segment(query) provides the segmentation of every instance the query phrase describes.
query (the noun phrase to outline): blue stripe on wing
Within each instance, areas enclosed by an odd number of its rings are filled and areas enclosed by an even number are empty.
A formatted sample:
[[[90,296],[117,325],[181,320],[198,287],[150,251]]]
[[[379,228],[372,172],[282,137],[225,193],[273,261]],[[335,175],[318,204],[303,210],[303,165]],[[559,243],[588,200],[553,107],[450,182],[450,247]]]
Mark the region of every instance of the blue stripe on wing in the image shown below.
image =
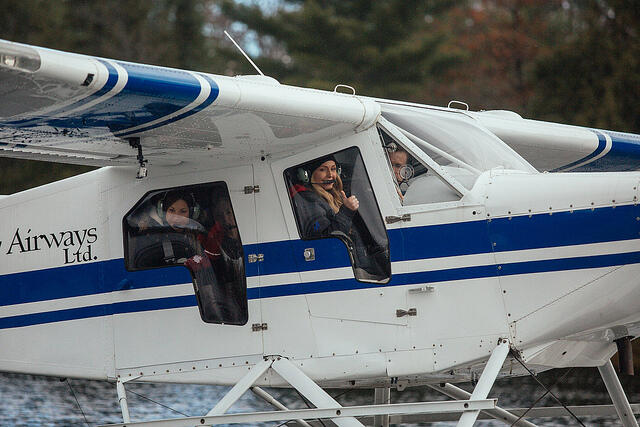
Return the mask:
[[[46,116],[44,115],[37,115],[28,119],[6,122],[7,126],[24,128],[45,124],[46,126],[48,120],[55,116],[63,116],[67,112],[81,107],[111,91],[117,83],[119,75],[116,69],[111,64],[106,61],[101,61],[107,69],[109,74],[107,80],[103,86],[103,87],[88,96],[68,105],[47,112]]]
[[[640,135],[603,130],[598,131],[606,134],[611,138],[612,144],[611,148],[607,154],[597,160],[575,169],[574,171],[586,172],[589,171],[630,171],[640,169]]]
[[[75,103],[41,117],[21,121],[5,123],[6,126],[21,128],[34,128],[51,127],[57,129],[102,129],[123,136],[133,133],[126,130],[160,120],[184,108],[196,100],[202,89],[200,82],[190,72],[128,63],[118,63],[128,74],[127,84],[119,93],[85,109],[67,114],[66,113],[85,105],[113,89],[118,79],[118,71],[106,61],[100,60],[109,70],[109,77],[106,84],[97,92]],[[192,109],[175,116],[135,131],[136,133],[166,125],[196,113],[214,102],[219,93],[219,86],[208,76],[202,75],[212,88],[208,98]]]
[[[605,150],[606,146],[606,140],[605,135],[598,131],[594,131],[598,138],[598,146],[593,152],[586,156],[578,160],[571,163],[555,169],[550,172],[557,172],[561,171],[570,170],[576,166],[581,164],[585,162],[589,162],[589,160],[593,159]]]
[[[209,84],[211,89],[210,93],[206,100],[192,109],[175,116],[149,126],[133,131],[125,131],[116,135],[121,137],[154,129],[177,121],[192,115],[202,110],[207,107],[212,103],[213,103],[218,96],[219,92],[219,86],[209,76],[201,75]]]

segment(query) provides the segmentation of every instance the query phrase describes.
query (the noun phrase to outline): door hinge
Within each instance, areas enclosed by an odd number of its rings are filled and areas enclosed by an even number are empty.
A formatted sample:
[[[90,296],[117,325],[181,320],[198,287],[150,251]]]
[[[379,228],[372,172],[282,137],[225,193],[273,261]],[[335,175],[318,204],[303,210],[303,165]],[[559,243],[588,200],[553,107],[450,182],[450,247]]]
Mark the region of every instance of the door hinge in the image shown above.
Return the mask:
[[[245,186],[244,189],[244,193],[247,194],[257,193],[260,192],[260,186],[258,185],[254,185],[252,186]]]
[[[396,311],[396,315],[397,317],[412,316],[417,316],[417,309],[415,308],[411,308],[407,310],[401,309],[397,309]]]
[[[401,216],[389,216],[385,217],[385,220],[387,224],[392,224],[397,222],[402,221],[406,222],[411,221],[411,215],[409,214],[405,214]]]
[[[268,329],[268,324],[266,323],[256,323],[252,324],[252,331],[255,332],[266,330]]]

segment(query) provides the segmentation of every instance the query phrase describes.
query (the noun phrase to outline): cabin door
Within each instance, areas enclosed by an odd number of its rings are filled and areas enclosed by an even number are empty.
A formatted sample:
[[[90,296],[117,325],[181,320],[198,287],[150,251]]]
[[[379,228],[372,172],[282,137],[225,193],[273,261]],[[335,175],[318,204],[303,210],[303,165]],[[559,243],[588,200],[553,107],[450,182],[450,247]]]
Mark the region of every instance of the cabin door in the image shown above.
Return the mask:
[[[137,297],[145,299],[129,303],[140,309],[115,314],[114,319],[117,369],[198,361],[210,361],[221,358],[240,357],[262,354],[262,333],[253,326],[262,323],[260,305],[255,293],[258,277],[257,263],[251,262],[256,239],[256,215],[253,189],[253,168],[247,165],[180,178],[186,182],[168,187],[162,182],[149,181],[149,189],[126,215],[123,223],[125,239],[125,261],[133,287],[146,282],[148,288],[119,292],[116,298]],[[177,220],[170,218],[174,209],[185,204],[190,212]]]

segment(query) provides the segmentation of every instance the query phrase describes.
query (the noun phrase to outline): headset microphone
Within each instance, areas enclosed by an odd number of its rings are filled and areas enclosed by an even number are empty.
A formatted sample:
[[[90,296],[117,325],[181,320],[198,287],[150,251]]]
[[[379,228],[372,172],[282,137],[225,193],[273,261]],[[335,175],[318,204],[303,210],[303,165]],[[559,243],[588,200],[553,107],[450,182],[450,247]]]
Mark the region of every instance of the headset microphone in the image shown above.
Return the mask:
[[[309,182],[312,184],[320,184],[318,185],[327,184],[331,184],[336,183],[336,180],[334,179],[330,180],[326,180],[319,182]]]

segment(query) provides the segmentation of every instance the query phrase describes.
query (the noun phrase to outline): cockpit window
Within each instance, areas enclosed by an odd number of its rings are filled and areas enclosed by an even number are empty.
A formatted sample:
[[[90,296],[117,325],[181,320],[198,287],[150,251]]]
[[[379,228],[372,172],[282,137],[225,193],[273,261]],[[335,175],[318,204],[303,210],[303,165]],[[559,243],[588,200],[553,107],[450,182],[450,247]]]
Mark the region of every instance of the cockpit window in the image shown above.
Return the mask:
[[[343,241],[347,247],[356,279],[366,282],[385,283],[389,280],[391,275],[388,238],[359,149],[354,147],[318,158],[285,170],[284,177],[287,184],[299,231],[302,239],[309,240],[327,238],[337,238]]]
[[[380,127],[377,128],[385,152],[387,156],[388,163],[396,191],[403,205],[415,205],[460,200],[460,195],[444,182],[442,178],[435,174],[407,148]]]
[[[386,132],[382,128],[378,127],[378,132],[385,152],[387,156],[388,164],[391,172],[391,176],[398,196],[404,205],[405,195],[409,188],[410,184],[420,177],[428,173],[428,168],[409,152],[405,147]]]
[[[467,189],[471,189],[476,179],[482,172],[495,168],[500,168],[530,172],[535,172],[534,168],[496,136],[480,126],[470,117],[463,114],[440,111],[414,107],[394,105],[383,105],[382,114],[390,122],[400,128],[404,135],[453,176]]]
[[[222,182],[175,188],[148,192],[123,219],[126,270],[136,271],[162,267],[185,266],[190,271],[201,316],[205,322],[244,325],[248,319],[243,247],[226,184]]]

